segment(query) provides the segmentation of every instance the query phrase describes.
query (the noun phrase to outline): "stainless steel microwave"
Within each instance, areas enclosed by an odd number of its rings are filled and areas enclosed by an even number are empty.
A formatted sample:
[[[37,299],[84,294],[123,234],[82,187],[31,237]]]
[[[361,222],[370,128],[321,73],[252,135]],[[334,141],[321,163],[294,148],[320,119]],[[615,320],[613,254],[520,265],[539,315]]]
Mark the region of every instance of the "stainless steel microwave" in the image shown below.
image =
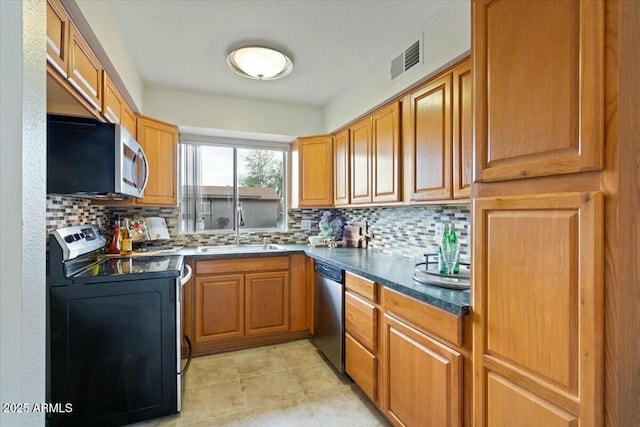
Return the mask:
[[[117,124],[103,123],[93,119],[52,115],[47,115],[47,193],[69,195],[100,199],[121,199],[131,197],[142,198],[149,174],[149,168],[147,159],[142,148],[125,128]]]

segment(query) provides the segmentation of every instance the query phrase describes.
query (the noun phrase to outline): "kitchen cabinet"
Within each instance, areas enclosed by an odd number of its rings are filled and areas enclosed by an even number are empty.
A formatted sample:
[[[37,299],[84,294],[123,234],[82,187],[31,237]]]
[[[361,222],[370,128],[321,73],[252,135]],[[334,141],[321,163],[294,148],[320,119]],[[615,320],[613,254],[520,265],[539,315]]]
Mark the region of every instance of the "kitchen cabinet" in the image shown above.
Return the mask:
[[[192,338],[194,354],[202,354],[262,344],[280,342],[310,336],[307,330],[306,307],[307,303],[306,256],[297,254],[289,256],[277,256],[245,258],[234,258],[195,260],[195,274],[192,280],[194,287],[192,298],[192,307],[192,324],[184,326]]]
[[[347,272],[345,279],[345,371],[373,402],[378,402],[377,390],[378,386],[378,317],[379,309],[375,302],[377,285],[373,282]],[[369,300],[365,298],[369,296],[373,297]]]
[[[471,59],[468,59],[454,68],[452,72],[453,84],[453,97],[452,108],[453,112],[452,135],[453,157],[453,199],[470,199],[470,188],[473,181],[472,173],[473,169],[473,120]]]
[[[334,153],[334,205],[339,206],[348,205],[350,202],[350,165],[349,156],[350,152],[349,133],[349,129],[345,129],[335,134],[333,147]]]
[[[65,78],[67,77],[68,61],[69,31],[71,20],[69,16],[59,0],[47,0],[47,61]]]
[[[72,23],[70,26],[69,37],[68,80],[75,89],[98,111],[102,111],[102,98],[103,94],[102,77],[103,70],[102,66],[84,38],[82,36],[76,26]]]
[[[371,117],[369,116],[357,122],[349,127],[350,151],[350,163],[351,169],[350,173],[351,189],[351,203],[355,204],[364,203],[369,203],[372,201],[371,188]]]
[[[166,123],[144,116],[137,116],[136,123],[136,139],[142,147],[149,162],[149,177],[144,193],[144,198],[133,200],[135,205],[168,206],[177,206],[177,165],[178,130],[177,126]]]
[[[104,115],[109,122],[118,124],[121,123],[122,117],[123,100],[118,90],[106,72],[103,72],[103,89],[102,110]]]
[[[218,275],[195,277],[195,326],[194,347],[204,342],[240,337],[244,337],[244,295],[245,289],[244,282],[245,278],[243,274]]]
[[[636,111],[629,106],[637,101],[637,76],[640,71],[640,56],[637,52],[639,6],[615,1],[591,2],[543,2],[476,1],[472,5],[472,29],[475,149],[475,181],[473,185],[473,229],[474,384],[473,423],[478,426],[537,425],[633,425],[637,419],[637,401],[627,392],[639,382],[629,379],[629,372],[638,372],[640,345],[631,337],[640,335],[640,325],[631,313],[637,313],[638,249],[637,228],[638,194],[638,155]]]
[[[385,344],[384,348],[386,363],[384,386],[386,400],[384,404],[384,414],[397,426],[462,426],[462,355],[392,316],[385,315],[383,329]]]
[[[409,97],[408,116],[408,122],[405,127],[406,131],[403,136],[403,143],[405,147],[405,199],[409,202],[451,199],[452,195],[452,108],[451,101],[452,79],[451,73],[447,73],[428,82],[411,93]]]
[[[125,101],[123,101],[121,111],[121,122],[122,126],[126,128],[131,135],[135,138],[137,137],[136,121],[136,117],[133,111]]]
[[[538,3],[533,2],[483,1],[473,4],[474,19],[473,43],[475,82],[476,180],[485,182],[563,174],[600,169],[603,164],[604,130],[604,2],[559,1]]]
[[[476,280],[474,291],[474,313],[481,321],[475,325],[474,363],[476,375],[476,421],[478,425],[504,426],[513,425],[538,425],[541,419],[547,419],[555,425],[572,425],[579,422],[598,426],[601,407],[602,332],[602,270],[596,254],[602,252],[602,227],[603,199],[599,192],[586,192],[476,198],[474,202],[474,273]],[[504,402],[513,402],[516,407],[527,407],[526,412],[518,412]]]
[[[245,274],[245,335],[252,335],[285,331],[289,330],[289,271],[276,272],[255,273]]]
[[[349,127],[351,179],[351,204],[397,202],[400,198],[400,101],[396,101],[379,109],[371,115],[360,120]]]
[[[330,134],[317,136],[298,138],[293,147],[293,166],[294,174],[297,168],[297,179],[293,183],[292,203],[300,207],[332,207],[334,202],[333,189],[333,138]]]
[[[109,76],[106,71],[103,71],[103,100],[102,109],[104,117],[110,122],[120,124],[135,138],[137,133],[136,126],[136,117],[132,110],[122,96],[118,89]]]
[[[391,422],[399,426],[455,426],[470,425],[469,420],[465,420],[464,414],[468,414],[470,403],[464,399],[470,399],[471,379],[465,375],[465,366],[470,367],[471,352],[469,335],[463,334],[464,319],[387,288],[382,289],[382,306],[385,314],[381,320],[380,357],[381,371],[379,383],[380,395],[380,408]]]
[[[400,143],[400,101],[396,101],[374,112],[371,118],[372,128],[372,174],[371,181],[373,185],[372,192],[372,202],[376,203],[400,201],[400,165],[401,148]]]

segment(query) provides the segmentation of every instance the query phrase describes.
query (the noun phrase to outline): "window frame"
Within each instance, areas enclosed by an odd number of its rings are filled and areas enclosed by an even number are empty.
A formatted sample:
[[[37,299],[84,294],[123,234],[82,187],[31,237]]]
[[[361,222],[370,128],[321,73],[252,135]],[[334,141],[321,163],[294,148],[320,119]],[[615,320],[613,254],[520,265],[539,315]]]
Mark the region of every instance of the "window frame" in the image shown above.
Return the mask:
[[[238,195],[238,149],[249,149],[281,151],[283,155],[282,208],[284,216],[282,228],[271,227],[251,228],[241,227],[240,232],[256,232],[285,233],[289,231],[290,181],[291,142],[244,139],[229,138],[205,135],[189,134],[180,134],[178,150],[180,154],[180,144],[186,144],[207,145],[211,146],[233,148],[233,204],[235,213],[239,202]],[[229,229],[216,229],[189,231],[182,230],[182,221],[179,221],[178,231],[180,235],[208,234],[224,234],[235,233],[237,225],[234,217],[233,227]],[[179,217],[182,218],[182,169],[182,160],[179,154],[178,165],[179,170],[178,177],[178,205]]]

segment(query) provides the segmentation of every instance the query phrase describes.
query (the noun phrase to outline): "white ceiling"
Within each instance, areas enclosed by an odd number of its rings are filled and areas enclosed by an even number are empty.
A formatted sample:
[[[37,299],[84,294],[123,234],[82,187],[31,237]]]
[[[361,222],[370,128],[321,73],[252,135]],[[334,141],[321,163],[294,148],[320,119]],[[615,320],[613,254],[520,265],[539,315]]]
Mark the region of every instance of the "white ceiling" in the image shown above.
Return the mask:
[[[165,0],[152,2],[148,0],[111,0],[116,18],[145,85],[159,85],[225,96],[299,104],[322,107],[374,65],[390,58],[408,36],[414,34],[427,18],[443,5],[446,0],[392,1],[376,0]],[[257,44],[283,49],[294,61],[293,73],[283,79],[270,81],[255,81],[236,75],[227,66],[226,57],[231,48],[243,44]]]

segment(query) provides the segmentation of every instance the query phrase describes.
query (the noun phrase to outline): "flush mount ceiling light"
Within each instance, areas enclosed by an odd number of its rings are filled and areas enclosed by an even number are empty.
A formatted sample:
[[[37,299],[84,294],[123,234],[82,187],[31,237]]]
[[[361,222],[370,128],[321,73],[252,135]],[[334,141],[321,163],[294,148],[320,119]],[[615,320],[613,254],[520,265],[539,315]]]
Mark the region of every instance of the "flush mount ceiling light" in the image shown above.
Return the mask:
[[[261,80],[272,80],[281,78],[289,74],[292,70],[293,64],[290,58],[278,50],[259,46],[248,46],[233,50],[227,57],[227,61],[232,70],[238,74],[249,78]]]

